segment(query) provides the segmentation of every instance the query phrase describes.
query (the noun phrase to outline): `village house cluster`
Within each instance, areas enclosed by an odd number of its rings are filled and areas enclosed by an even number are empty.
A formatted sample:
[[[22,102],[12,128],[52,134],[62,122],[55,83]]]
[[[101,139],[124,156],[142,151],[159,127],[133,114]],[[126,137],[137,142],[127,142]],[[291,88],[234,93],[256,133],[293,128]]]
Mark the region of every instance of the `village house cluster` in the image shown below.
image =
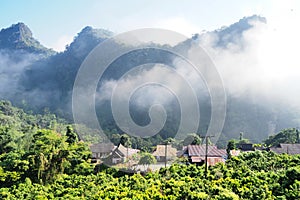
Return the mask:
[[[158,164],[161,164],[173,161],[177,158],[184,158],[187,160],[187,164],[192,164],[201,165],[205,163],[205,159],[207,159],[207,165],[211,166],[221,162],[224,163],[228,157],[226,149],[220,149],[214,145],[208,145],[206,150],[206,145],[191,145],[183,146],[182,150],[178,150],[169,144],[167,145],[157,145],[152,153],[151,153],[155,158]],[[106,163],[111,165],[115,165],[127,163],[131,166],[137,165],[138,161],[137,159],[140,152],[140,150],[128,147],[128,148],[120,144],[116,146],[111,143],[100,143],[96,144],[92,144],[90,148],[92,152],[93,161],[101,163],[104,159]],[[300,144],[281,144],[278,146],[269,148],[255,147],[255,145],[250,143],[243,144],[239,144],[236,149],[230,151],[231,156],[236,156],[242,152],[262,150],[271,151],[277,153],[284,153],[293,155],[296,154],[300,154]]]

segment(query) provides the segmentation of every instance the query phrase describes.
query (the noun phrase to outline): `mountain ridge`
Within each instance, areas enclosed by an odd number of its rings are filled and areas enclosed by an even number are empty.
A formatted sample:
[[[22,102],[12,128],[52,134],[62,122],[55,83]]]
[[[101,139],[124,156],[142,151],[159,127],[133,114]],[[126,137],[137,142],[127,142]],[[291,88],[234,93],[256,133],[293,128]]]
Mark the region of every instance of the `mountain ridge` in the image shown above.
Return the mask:
[[[32,33],[28,26],[23,23],[24,22],[19,22],[19,23],[11,25],[10,27],[1,29],[0,34],[0,47],[1,49],[12,50],[22,50],[26,51],[30,53],[34,53],[47,55],[51,55],[55,54],[55,51],[44,46],[40,44],[40,42],[34,38]]]
[[[86,56],[86,53],[82,54],[82,52],[89,52],[98,44],[104,40],[113,36],[113,32],[103,29],[93,28],[90,26],[86,26],[75,36],[72,42],[68,45],[67,46],[64,52],[69,51],[70,51],[80,57]]]
[[[268,20],[264,17],[257,15],[251,15],[253,16],[244,17],[237,22],[234,23],[228,26],[222,26],[221,28],[211,31],[207,31],[200,34],[197,33],[192,36],[191,40],[197,41],[198,43],[205,42],[207,34],[213,37],[214,38],[213,45],[214,48],[224,48],[224,49],[228,48],[228,45],[233,44],[239,45],[240,40],[243,36],[243,33],[248,30],[254,27],[256,22],[257,23],[262,23],[266,24]]]
[[[31,30],[24,22],[20,22],[13,24],[7,28],[2,28],[0,31],[0,49],[11,49],[15,50],[19,49],[28,50],[31,52],[40,53],[50,53],[52,55],[56,53],[53,49],[43,46],[39,41],[34,38]],[[253,22],[267,23],[266,18],[258,15],[251,15],[253,16],[244,17],[238,21],[228,26],[223,26],[220,28],[212,31],[208,31],[200,34],[195,32],[191,39],[196,40],[202,37],[202,35],[209,33],[217,34],[220,39],[216,42],[215,46],[219,46],[226,47],[226,43],[234,42],[234,37],[241,37],[241,33],[253,27]],[[86,26],[79,31],[75,37],[74,35],[73,41],[68,45],[64,51],[71,50],[75,52],[85,48],[82,42],[93,43],[98,43],[108,38],[112,37],[114,33],[106,29],[98,28],[94,28],[90,26]]]

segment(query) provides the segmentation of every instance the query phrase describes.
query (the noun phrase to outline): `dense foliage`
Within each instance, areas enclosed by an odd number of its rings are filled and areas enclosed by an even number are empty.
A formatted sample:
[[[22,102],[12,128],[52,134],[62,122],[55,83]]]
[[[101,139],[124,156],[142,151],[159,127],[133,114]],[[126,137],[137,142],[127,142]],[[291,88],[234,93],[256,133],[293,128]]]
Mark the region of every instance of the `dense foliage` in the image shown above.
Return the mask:
[[[205,176],[203,167],[197,167],[193,165],[188,166],[175,164],[168,168],[163,168],[157,172],[151,172],[145,175],[137,174],[131,175],[121,174],[111,167],[96,174],[81,175],[77,173],[69,174],[61,174],[49,184],[42,185],[33,181],[29,178],[11,187],[4,187],[0,189],[0,195],[2,198],[15,199],[52,199],[56,198],[65,199],[299,199],[300,195],[300,156],[277,155],[273,153],[256,151],[251,153],[245,153],[238,157],[234,157],[225,164],[220,164],[209,168],[209,174]]]
[[[269,138],[264,141],[266,145],[271,146],[277,146],[281,143],[296,143],[300,141],[299,138],[299,130],[295,128],[291,128],[289,129],[285,129],[281,131],[275,135],[269,136]]]
[[[50,114],[40,115],[34,115],[26,114],[21,110],[11,106],[10,102],[0,102],[0,199],[234,199],[300,199],[300,155],[275,154],[267,151],[258,151],[243,153],[239,156],[228,159],[225,164],[220,163],[214,166],[210,166],[206,175],[203,166],[180,164],[174,164],[167,168],[162,168],[158,171],[145,173],[131,173],[90,163],[91,153],[86,143],[79,140],[78,136],[71,126],[66,124],[61,120]],[[141,153],[139,164],[146,166],[157,161],[150,153]],[[118,139],[123,145],[130,146],[133,139],[121,134]],[[275,138],[281,135],[288,135],[289,129],[279,133]],[[234,149],[234,142],[228,143],[228,149]],[[195,139],[193,135],[189,138]],[[166,143],[171,142],[167,139]]]

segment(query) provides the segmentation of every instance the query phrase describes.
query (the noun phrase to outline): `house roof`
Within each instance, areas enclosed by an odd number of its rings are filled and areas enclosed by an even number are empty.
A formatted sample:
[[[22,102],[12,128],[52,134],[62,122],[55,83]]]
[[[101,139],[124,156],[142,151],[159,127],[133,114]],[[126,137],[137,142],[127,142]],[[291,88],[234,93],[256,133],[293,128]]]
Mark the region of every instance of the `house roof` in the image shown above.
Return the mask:
[[[130,156],[139,152],[141,150],[136,149],[128,148],[124,146],[121,144],[120,143],[116,150],[117,151],[119,155],[124,157],[127,156],[127,152],[129,157]]]
[[[274,151],[273,152],[281,154],[282,153],[286,153],[291,155],[300,154],[300,144],[284,144],[282,143],[278,146],[280,147],[272,147],[271,146],[270,151]]]
[[[165,147],[166,145],[157,145],[156,150],[151,154],[154,156],[165,156]],[[167,145],[167,155],[169,157],[176,157],[177,155],[177,151],[175,147],[174,149],[171,145]]]
[[[205,156],[206,152],[206,145],[189,145],[188,144],[187,149],[188,156]],[[225,157],[227,154],[225,149],[219,149],[215,146],[208,146],[208,156],[211,157]]]
[[[244,143],[240,144],[237,144],[237,148],[243,151],[253,151],[254,150],[253,145],[252,143]]]
[[[96,144],[92,144],[90,147],[90,148],[93,153],[108,153],[112,152],[115,147],[112,143],[98,143]]]

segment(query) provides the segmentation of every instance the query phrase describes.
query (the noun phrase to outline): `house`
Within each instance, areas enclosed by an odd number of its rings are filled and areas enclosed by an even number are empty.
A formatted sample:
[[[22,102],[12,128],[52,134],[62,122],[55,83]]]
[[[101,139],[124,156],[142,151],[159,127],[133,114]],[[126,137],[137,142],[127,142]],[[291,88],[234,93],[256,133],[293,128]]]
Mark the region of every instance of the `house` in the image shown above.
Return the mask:
[[[152,154],[156,159],[159,162],[165,162],[167,160],[172,160],[172,159],[177,157],[177,149],[173,147],[170,145],[158,145],[157,144],[156,149]],[[167,158],[166,160],[166,156],[167,154]]]
[[[300,145],[299,143],[293,144],[286,144],[280,143],[278,147],[272,147],[271,146],[270,151],[280,154],[284,153],[292,155],[299,154],[300,154]]]
[[[188,145],[185,149],[184,156],[188,157],[189,162],[191,163],[200,165],[205,163],[206,147],[206,145]],[[225,161],[227,157],[227,153],[225,149],[219,149],[215,146],[208,145],[207,161],[208,165],[214,165],[217,163],[221,162],[225,163]]]
[[[118,144],[120,145],[116,148],[115,149],[110,156],[109,159],[112,164],[116,164],[125,162],[126,160],[131,158],[134,154],[136,154],[141,150],[136,149],[128,148],[122,145],[123,144]]]
[[[111,143],[95,143],[97,144],[92,144],[90,147],[90,149],[92,153],[92,158],[95,159],[101,159],[106,157],[110,155],[116,147],[117,146],[115,146]]]
[[[240,149],[242,151],[254,151],[255,149],[252,143],[239,143],[241,144],[237,144],[237,149]]]

